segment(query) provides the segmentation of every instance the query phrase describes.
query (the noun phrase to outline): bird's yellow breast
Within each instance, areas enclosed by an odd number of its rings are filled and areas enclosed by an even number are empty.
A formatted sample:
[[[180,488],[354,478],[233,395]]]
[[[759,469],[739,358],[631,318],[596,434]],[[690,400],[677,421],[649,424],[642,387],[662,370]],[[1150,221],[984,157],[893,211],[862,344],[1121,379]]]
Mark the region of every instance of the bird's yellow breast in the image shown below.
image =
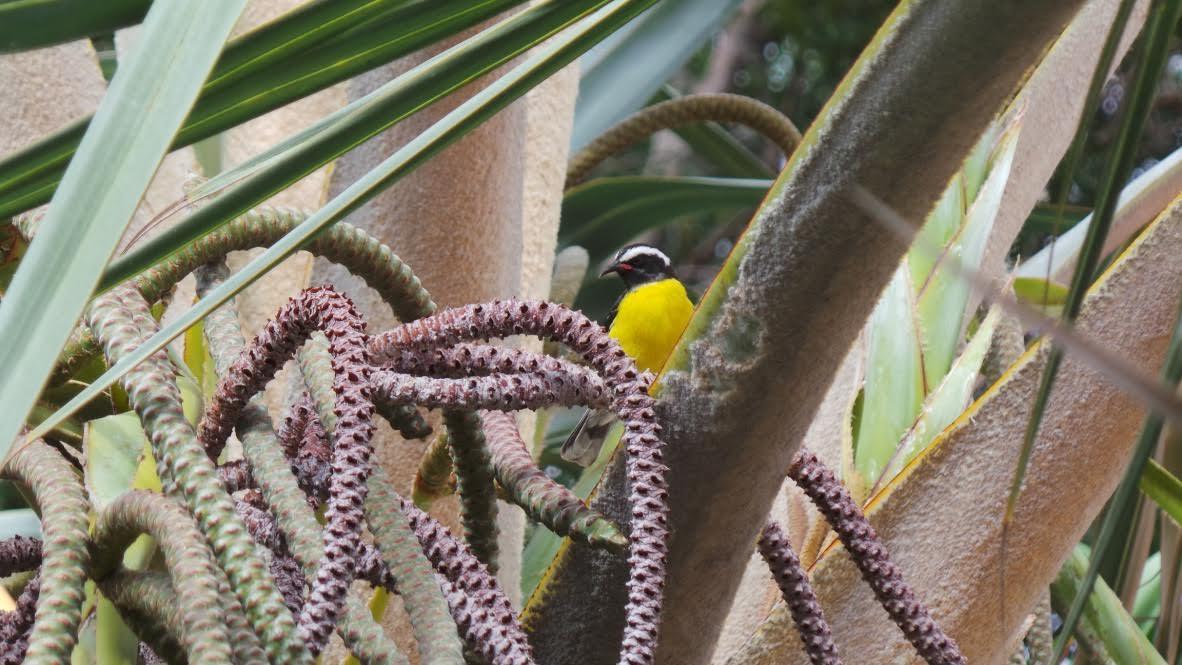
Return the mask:
[[[636,362],[641,369],[656,372],[661,369],[689,321],[693,308],[683,285],[675,279],[670,278],[637,286],[626,293],[619,303],[609,333]]]

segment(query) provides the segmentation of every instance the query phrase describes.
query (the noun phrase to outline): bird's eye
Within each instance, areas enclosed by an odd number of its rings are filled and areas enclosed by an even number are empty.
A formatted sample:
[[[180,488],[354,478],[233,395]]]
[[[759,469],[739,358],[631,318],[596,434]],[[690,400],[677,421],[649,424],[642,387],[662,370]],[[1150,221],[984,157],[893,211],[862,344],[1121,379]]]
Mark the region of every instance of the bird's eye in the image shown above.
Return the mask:
[[[618,270],[625,272],[633,270],[633,265],[626,263],[619,263],[618,266]]]

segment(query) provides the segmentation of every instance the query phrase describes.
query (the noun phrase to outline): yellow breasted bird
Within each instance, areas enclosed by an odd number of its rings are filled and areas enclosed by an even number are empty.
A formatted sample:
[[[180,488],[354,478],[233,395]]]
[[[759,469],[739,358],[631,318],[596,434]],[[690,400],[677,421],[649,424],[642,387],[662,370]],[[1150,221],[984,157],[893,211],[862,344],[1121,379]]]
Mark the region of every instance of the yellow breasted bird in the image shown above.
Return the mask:
[[[609,333],[634,360],[640,369],[656,373],[662,368],[685,328],[693,312],[693,305],[680,281],[675,277],[669,257],[658,249],[646,244],[639,243],[626,246],[617,252],[611,264],[601,275],[617,274],[628,288],[617,302],[609,318]],[[561,457],[586,467],[595,460],[614,418],[609,411],[588,411],[561,448]]]

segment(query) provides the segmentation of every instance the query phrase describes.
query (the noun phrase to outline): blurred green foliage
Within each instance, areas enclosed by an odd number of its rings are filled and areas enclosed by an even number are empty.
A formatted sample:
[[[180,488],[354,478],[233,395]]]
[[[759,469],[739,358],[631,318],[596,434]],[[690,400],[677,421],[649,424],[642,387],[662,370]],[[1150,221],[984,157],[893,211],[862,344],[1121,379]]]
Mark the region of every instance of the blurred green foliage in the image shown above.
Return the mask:
[[[774,0],[765,4],[752,22],[751,39],[733,74],[733,91],[760,99],[782,110],[801,126],[807,126],[818,113],[849,68],[897,3],[893,0],[833,0],[822,2],[800,2],[793,0]]]

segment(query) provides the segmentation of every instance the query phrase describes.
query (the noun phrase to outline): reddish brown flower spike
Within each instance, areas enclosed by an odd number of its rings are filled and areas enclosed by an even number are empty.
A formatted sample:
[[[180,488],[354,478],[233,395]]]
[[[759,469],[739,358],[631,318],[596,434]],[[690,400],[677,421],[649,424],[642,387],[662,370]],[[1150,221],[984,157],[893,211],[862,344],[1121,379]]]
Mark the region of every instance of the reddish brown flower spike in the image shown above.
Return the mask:
[[[963,665],[965,660],[954,640],[946,635],[931,616],[928,610],[904,581],[901,573],[891,560],[875,531],[847,490],[813,453],[802,449],[789,467],[788,475],[810,498],[822,513],[847,550],[879,601],[922,658],[931,665]]]
[[[616,342],[603,330],[582,314],[557,305],[512,301],[502,304],[456,308],[379,335],[372,340],[370,348],[375,358],[394,358],[407,349],[441,348],[466,340],[526,333],[557,341],[579,354],[600,374],[612,395],[612,410],[628,424],[621,442],[628,455],[628,474],[634,518],[631,525],[629,599],[625,612],[626,625],[620,655],[620,663],[652,664],[658,635],[667,548],[665,467],[659,463],[662,443],[654,420],[647,376],[633,378],[626,373],[637,369]],[[656,464],[650,472],[641,472],[637,463],[646,458]],[[646,499],[643,492],[654,496]]]
[[[335,406],[340,419],[334,432],[325,529],[325,553],[299,620],[300,632],[312,653],[319,653],[335,626],[349,586],[355,575],[364,500],[371,453],[369,443],[373,431],[369,376],[371,368],[367,362],[365,323],[347,298],[327,287],[310,288],[290,300],[247,347],[219,383],[218,390],[201,423],[198,436],[212,457],[216,458],[251,395],[258,393],[315,328],[323,331],[330,341],[329,350],[333,357]]]

